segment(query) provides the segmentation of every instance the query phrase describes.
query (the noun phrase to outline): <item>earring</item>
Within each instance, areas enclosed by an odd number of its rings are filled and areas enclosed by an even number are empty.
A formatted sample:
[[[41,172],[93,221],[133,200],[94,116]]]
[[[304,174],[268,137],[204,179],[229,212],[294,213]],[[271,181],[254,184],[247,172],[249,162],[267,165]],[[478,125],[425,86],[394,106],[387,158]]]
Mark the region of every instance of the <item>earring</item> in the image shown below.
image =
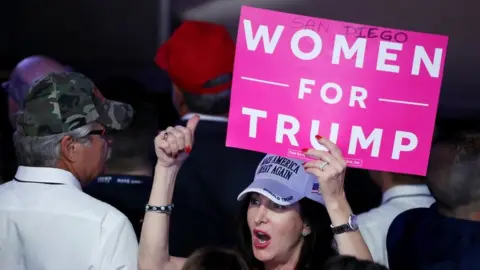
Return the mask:
[[[305,231],[302,231],[302,236],[304,237],[308,235],[309,233]]]

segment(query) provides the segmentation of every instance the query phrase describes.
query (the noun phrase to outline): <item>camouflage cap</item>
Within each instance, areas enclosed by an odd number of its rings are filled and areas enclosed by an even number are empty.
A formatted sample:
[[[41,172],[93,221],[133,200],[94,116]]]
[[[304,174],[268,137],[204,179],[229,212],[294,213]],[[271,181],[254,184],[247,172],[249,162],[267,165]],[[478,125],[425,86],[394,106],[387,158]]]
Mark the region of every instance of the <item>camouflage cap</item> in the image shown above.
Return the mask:
[[[31,87],[25,101],[24,111],[20,113],[17,119],[17,130],[26,136],[46,136],[68,132],[86,125],[90,123],[97,122],[110,129],[120,130],[128,127],[133,117],[133,108],[128,104],[118,102],[105,99],[91,80],[82,74],[73,72],[63,72],[61,73],[50,73]]]

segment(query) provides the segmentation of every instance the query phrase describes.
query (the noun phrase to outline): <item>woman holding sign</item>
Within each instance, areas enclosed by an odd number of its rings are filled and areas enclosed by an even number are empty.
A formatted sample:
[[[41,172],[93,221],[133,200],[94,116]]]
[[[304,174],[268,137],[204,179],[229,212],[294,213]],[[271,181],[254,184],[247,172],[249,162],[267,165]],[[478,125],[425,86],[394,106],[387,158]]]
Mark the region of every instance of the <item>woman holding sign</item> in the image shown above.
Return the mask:
[[[327,147],[328,152],[311,149],[304,149],[305,154],[314,160],[305,163],[282,157],[267,155],[259,165],[253,183],[239,195],[239,200],[244,200],[242,216],[240,222],[243,253],[251,268],[266,269],[319,269],[328,258],[333,255],[331,241],[333,232],[339,254],[355,256],[360,259],[371,260],[371,256],[356,226],[355,218],[345,197],[343,186],[346,163],[339,149],[327,139],[317,136],[318,141]],[[169,127],[155,138],[155,150],[158,158],[153,185],[143,224],[140,244],[139,269],[164,269],[181,270],[185,262],[185,258],[171,257],[168,252],[168,234],[169,214],[174,209],[171,203],[176,175],[180,166],[187,157],[193,145],[193,135],[199,120],[198,116],[190,119],[186,126]],[[331,221],[331,228],[323,225],[328,220],[327,213]]]

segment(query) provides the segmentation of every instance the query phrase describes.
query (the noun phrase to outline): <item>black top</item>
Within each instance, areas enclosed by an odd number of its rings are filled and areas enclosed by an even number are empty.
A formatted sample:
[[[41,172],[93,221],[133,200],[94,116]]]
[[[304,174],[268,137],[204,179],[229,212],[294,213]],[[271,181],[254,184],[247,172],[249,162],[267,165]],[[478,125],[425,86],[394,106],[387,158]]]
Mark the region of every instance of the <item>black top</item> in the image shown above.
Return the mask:
[[[409,210],[399,215],[390,226],[387,238],[387,246],[390,269],[395,270],[428,270],[475,270],[480,269],[480,222],[450,218],[439,214],[434,203],[430,208],[420,208]]]

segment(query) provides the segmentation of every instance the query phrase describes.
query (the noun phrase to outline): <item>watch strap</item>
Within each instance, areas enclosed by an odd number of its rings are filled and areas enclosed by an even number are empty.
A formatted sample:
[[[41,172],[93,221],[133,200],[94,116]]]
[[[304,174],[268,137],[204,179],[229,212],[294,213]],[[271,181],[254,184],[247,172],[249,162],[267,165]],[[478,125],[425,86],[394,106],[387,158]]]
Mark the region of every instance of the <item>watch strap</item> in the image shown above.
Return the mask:
[[[336,234],[341,234],[346,232],[353,231],[353,229],[347,224],[343,224],[343,225],[332,227],[332,230],[333,234],[338,235]]]
[[[358,226],[356,222],[356,216],[353,214],[352,213],[349,217],[348,221],[346,224],[338,225],[340,226],[335,226],[331,225],[332,231],[334,235],[342,234],[342,233],[354,231],[358,230]]]

